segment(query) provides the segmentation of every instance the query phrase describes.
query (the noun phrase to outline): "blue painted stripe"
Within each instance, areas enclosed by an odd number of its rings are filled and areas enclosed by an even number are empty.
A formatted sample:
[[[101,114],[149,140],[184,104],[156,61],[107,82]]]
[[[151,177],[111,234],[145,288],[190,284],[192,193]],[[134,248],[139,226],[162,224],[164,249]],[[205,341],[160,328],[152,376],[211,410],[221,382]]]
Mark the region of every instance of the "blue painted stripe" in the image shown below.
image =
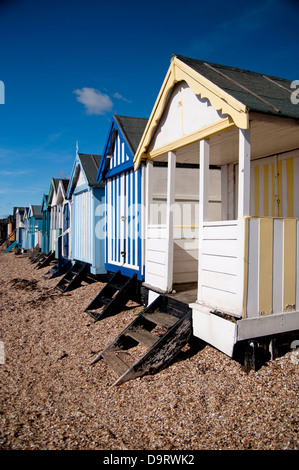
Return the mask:
[[[127,190],[128,207],[127,222],[128,238],[127,236],[128,241],[127,254],[127,260],[128,264],[131,264],[131,248],[130,250],[131,244],[131,224],[130,226],[131,218],[131,171],[127,173],[126,177],[127,183],[128,183],[126,188]]]
[[[141,272],[142,269],[142,215],[141,211],[142,205],[142,181],[141,168],[139,167],[137,171],[138,185],[138,231],[137,229],[138,237],[138,265]]]
[[[121,182],[120,178],[117,179],[118,183],[118,230],[117,234],[118,252],[118,257],[117,261],[120,262],[121,262],[122,259],[121,254],[121,239],[120,241],[121,235]]]
[[[106,176],[106,178],[109,178],[124,172],[125,171],[133,168],[134,166],[133,162],[131,161],[125,161],[125,162],[108,170]]]
[[[121,266],[111,263],[105,263],[105,270],[108,271],[113,272],[117,272],[119,269],[123,275],[130,277],[134,274],[136,273],[137,275],[138,280],[143,280],[143,278],[139,271],[139,269],[135,269],[124,267],[126,266]]]

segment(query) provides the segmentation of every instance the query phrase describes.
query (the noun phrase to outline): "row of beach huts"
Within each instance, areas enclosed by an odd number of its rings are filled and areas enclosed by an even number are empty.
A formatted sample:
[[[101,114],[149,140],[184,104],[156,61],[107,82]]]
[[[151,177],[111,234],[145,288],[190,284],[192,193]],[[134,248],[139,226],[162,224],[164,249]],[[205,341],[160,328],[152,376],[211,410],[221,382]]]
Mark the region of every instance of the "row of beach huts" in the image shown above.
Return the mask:
[[[105,358],[118,374],[118,383],[164,366],[171,361],[186,342],[197,338],[215,347],[227,355],[241,360],[249,367],[257,367],[261,358],[274,357],[287,345],[299,343],[299,176],[299,106],[292,102],[292,81],[246,70],[211,63],[174,54],[149,119],[113,115],[102,156],[77,152],[69,179],[53,179],[40,204],[17,208],[6,222],[10,243],[28,252],[38,251],[40,263],[51,258],[60,277],[57,287],[63,292],[72,285],[79,285],[84,273],[105,281],[105,286],[86,309],[96,321],[108,315],[115,315],[131,298],[143,304],[142,313],[96,359]],[[127,352],[139,342],[147,347],[147,351],[138,361]],[[157,337],[154,329],[157,324],[162,330]]]

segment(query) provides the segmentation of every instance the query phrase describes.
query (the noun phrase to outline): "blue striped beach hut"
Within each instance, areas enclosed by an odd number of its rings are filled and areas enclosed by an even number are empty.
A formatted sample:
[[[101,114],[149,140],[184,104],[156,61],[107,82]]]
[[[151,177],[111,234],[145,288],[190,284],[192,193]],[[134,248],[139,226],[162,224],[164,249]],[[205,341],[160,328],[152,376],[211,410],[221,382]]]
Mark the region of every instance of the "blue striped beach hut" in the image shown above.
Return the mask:
[[[131,277],[135,272],[139,280],[143,280],[144,272],[144,259],[143,254],[144,250],[143,223],[144,184],[143,177],[144,169],[142,165],[135,173],[133,161],[134,156],[148,119],[114,115],[102,157],[97,177],[98,183],[105,183],[106,213],[106,244],[105,267],[108,272],[115,272],[120,271],[123,275]]]

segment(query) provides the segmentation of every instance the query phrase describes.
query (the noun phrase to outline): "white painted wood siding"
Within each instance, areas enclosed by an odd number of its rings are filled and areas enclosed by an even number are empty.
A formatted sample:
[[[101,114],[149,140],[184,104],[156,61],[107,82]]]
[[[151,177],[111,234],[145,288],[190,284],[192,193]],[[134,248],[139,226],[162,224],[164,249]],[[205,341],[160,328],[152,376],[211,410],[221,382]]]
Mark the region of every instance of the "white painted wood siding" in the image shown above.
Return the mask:
[[[110,162],[109,168],[112,169],[130,160],[130,156],[125,152],[125,146],[124,142],[122,142],[118,134],[115,142],[113,154],[111,159]]]
[[[237,221],[224,221],[220,222],[205,222],[203,228],[199,261],[199,297],[200,302],[218,310],[226,311],[231,313],[240,314],[239,308],[240,302],[240,286],[238,280],[238,268],[239,248],[238,225]]]
[[[186,82],[179,82],[174,88],[170,97],[151,143],[150,150],[168,143],[178,138],[189,134],[205,126],[215,122],[220,121],[223,117],[220,112],[213,108],[207,99],[203,99],[198,95],[194,94]]]
[[[152,286],[165,291],[167,287],[167,277],[168,261],[166,256],[168,239],[167,238],[167,229],[166,225],[150,225],[147,229],[147,248],[146,253],[145,276],[145,284]]]

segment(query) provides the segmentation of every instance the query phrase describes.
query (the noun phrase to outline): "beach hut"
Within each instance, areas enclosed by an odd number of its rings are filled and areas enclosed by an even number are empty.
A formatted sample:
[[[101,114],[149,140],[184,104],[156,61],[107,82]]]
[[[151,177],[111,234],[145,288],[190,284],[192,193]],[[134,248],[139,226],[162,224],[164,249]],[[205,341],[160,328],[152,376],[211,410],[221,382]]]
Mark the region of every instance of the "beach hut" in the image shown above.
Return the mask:
[[[67,192],[69,181],[69,179],[61,179],[58,184],[57,193],[56,203],[59,208],[59,237],[61,237],[61,254],[63,262],[64,263],[71,259],[71,228],[70,223],[71,219],[70,208],[70,202],[67,196]]]
[[[49,251],[55,252],[55,258],[58,259],[62,256],[60,253],[60,242],[63,240],[58,238],[62,236],[63,226],[63,214],[64,206],[66,198],[66,193],[68,185],[69,179],[52,178],[48,194],[48,207],[50,210],[50,222],[49,245]]]
[[[29,248],[29,239],[30,241],[29,232],[29,207],[26,207],[24,211],[23,220],[24,227],[23,228],[22,243],[22,247],[24,250],[28,250]]]
[[[135,171],[139,171],[141,165],[146,162],[146,216],[145,285],[154,296],[162,292],[182,299],[192,310],[193,334],[232,357],[241,344],[247,348],[272,347],[278,335],[299,331],[299,134],[298,129],[299,107],[292,103],[292,86],[289,80],[185,57],[174,55],[157,99],[134,157]],[[184,231],[184,223],[175,223],[180,175],[177,164],[195,163],[200,166],[198,185],[189,184],[198,194],[197,217],[194,224],[192,218]],[[167,162],[167,202],[164,223],[152,219],[153,194],[153,162]],[[221,197],[220,210],[214,211],[210,203],[212,185],[209,169],[212,164],[221,168]],[[188,290],[184,282],[190,283],[193,275],[194,289]],[[183,265],[184,277],[177,276]],[[191,278],[184,279],[190,267]]]
[[[81,262],[87,264],[89,272],[94,275],[105,274],[104,262],[105,252],[105,240],[99,236],[99,231],[98,224],[100,224],[105,212],[105,189],[103,184],[99,184],[96,178],[101,158],[100,155],[87,154],[79,153],[77,149],[76,157],[73,166],[67,193],[67,197],[71,203],[71,257],[73,262]],[[66,225],[68,214],[64,214]]]
[[[21,207],[16,207],[14,208],[15,222],[16,240],[21,246],[22,244],[23,235],[24,225],[24,219],[25,209],[27,208]]]
[[[106,194],[106,223],[103,229],[108,231],[102,234],[106,239],[105,270],[112,272],[120,271],[124,275],[130,277],[136,273],[138,280],[143,280],[144,272],[143,244],[144,240],[143,225],[144,183],[143,177],[144,171],[143,165],[135,172],[133,160],[135,152],[146,125],[148,119],[115,115],[113,117],[97,176],[98,183],[105,182]]]
[[[31,239],[30,244],[30,248],[33,248],[38,245],[40,248],[41,246],[41,241],[42,219],[42,215],[40,205],[31,205],[30,204],[28,213],[29,223],[29,235]]]
[[[42,200],[41,206],[42,218],[42,225],[41,246],[41,251],[44,253],[48,254],[50,250],[49,250],[50,228],[50,209],[48,203],[48,195],[44,194]]]
[[[30,250],[38,246],[40,249],[41,244],[42,216],[40,205],[30,205],[24,215],[24,229],[26,232],[24,239],[25,246],[23,247]]]
[[[11,215],[9,215],[7,219],[7,239],[9,244],[13,243],[16,239],[15,228],[15,214]]]

